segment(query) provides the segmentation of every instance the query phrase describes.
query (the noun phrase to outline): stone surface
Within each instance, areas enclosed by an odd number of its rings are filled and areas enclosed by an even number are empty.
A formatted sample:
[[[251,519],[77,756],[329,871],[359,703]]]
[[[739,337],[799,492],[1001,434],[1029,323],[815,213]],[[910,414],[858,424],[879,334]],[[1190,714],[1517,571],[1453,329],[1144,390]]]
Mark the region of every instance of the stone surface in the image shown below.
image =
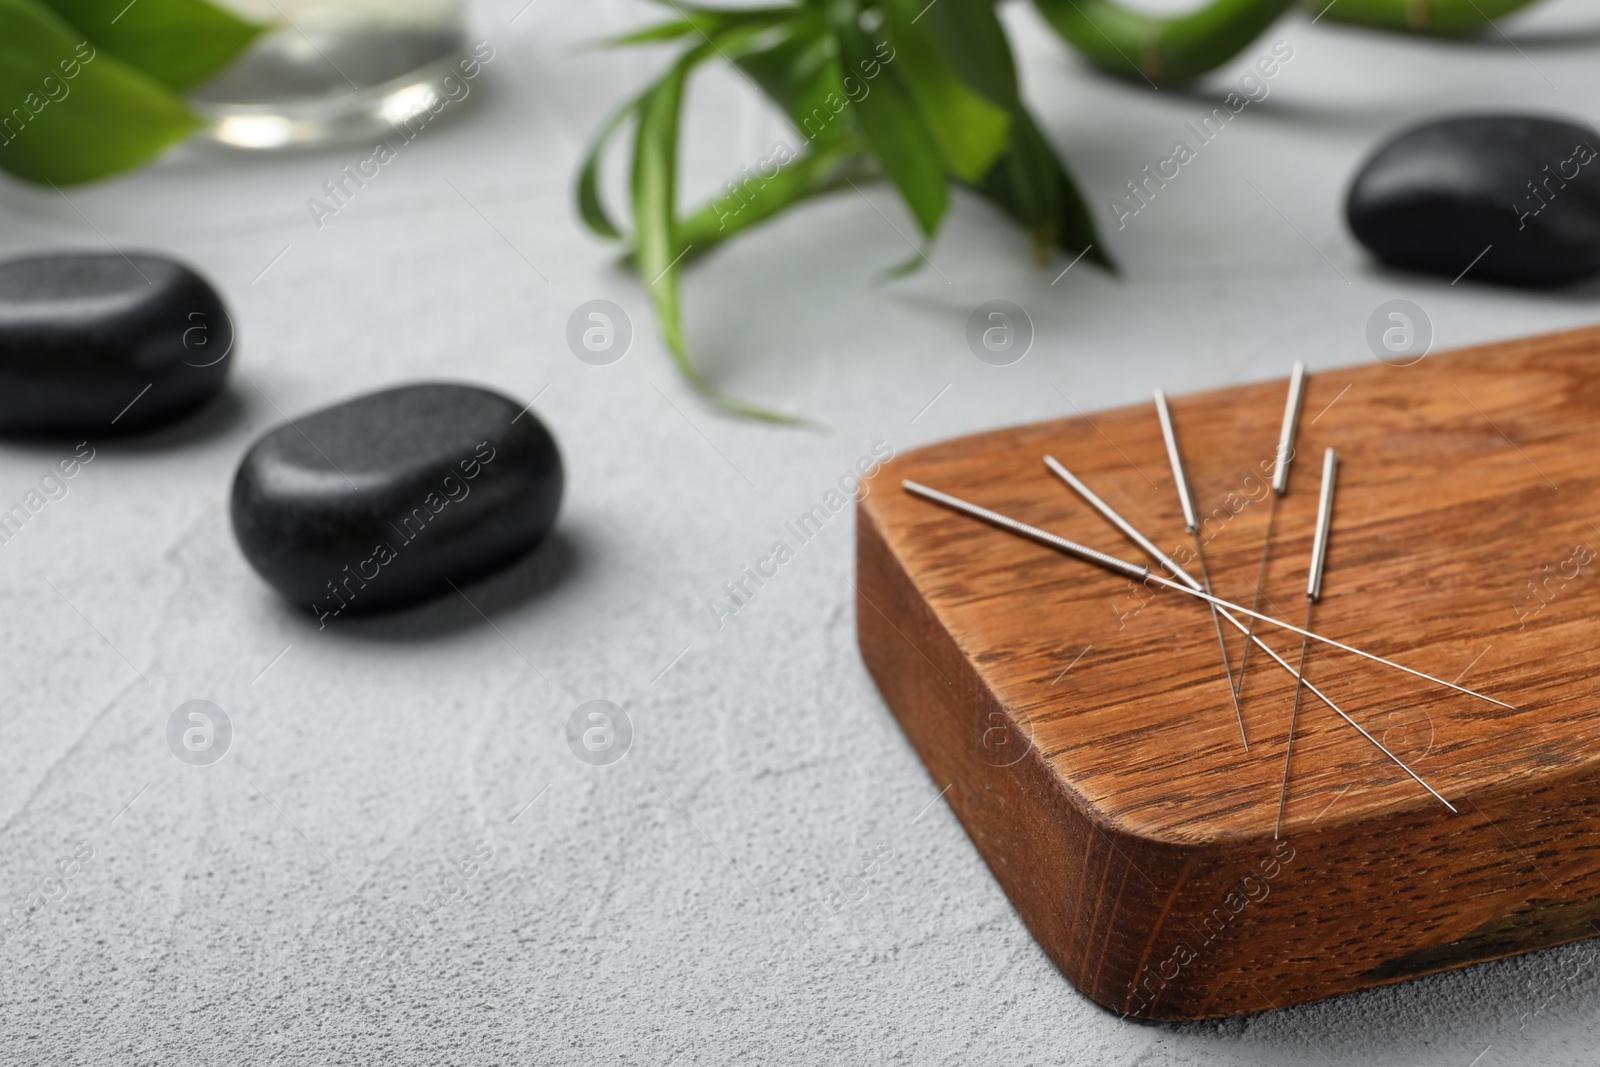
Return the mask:
[[[1456,278],[1466,271],[1472,279],[1536,287],[1559,286],[1600,272],[1600,137],[1593,128],[1551,118],[1514,115],[1458,116],[1411,127],[1386,142],[1360,169],[1347,195],[1346,214],[1351,231],[1382,261],[1393,266]]]
[[[217,292],[191,268],[159,255],[114,253],[31,255],[0,263],[0,433],[24,435],[82,434],[99,436],[140,432],[164,425],[193,412],[220,391],[231,367],[234,336],[232,321]]]
[[[553,524],[563,490],[563,466],[555,441],[536,416],[502,394],[463,384],[418,383],[367,394],[289,421],[258,440],[244,457],[233,483],[231,511],[235,535],[249,563],[289,600],[314,612],[319,621],[413,605],[508,565],[539,544]]]

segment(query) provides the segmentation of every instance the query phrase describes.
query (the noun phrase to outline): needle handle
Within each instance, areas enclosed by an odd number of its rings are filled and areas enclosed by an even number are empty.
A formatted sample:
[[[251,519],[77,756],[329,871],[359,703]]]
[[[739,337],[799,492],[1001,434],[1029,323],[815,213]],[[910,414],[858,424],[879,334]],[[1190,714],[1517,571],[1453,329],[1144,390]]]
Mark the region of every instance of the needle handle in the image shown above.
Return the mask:
[[[941,492],[911,480],[903,480],[902,485],[907,491],[970,516],[1047,545],[1140,582],[1151,575],[1148,569],[1017,521],[1006,516]]]
[[[1316,526],[1308,578],[1307,595],[1311,601],[1319,600],[1330,530],[1336,474],[1338,464],[1335,450],[1330,447],[1325,450]]]
[[[1287,491],[1290,466],[1294,455],[1294,441],[1303,400],[1306,371],[1304,361],[1297,360],[1293,367],[1275,460],[1272,486],[1275,493],[1282,495]]]
[[[1177,488],[1187,530],[1193,533],[1198,527],[1195,506],[1181,455],[1177,443],[1166,395],[1162,389],[1155,389],[1154,400],[1172,472]]]

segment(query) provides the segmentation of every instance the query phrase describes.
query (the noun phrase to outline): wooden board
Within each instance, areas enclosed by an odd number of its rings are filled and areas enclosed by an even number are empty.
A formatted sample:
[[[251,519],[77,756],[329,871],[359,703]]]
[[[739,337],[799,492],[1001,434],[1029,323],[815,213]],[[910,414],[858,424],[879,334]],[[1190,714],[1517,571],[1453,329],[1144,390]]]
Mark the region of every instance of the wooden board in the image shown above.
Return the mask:
[[[886,464],[858,505],[858,641],[884,697],[1027,926],[1067,978],[1105,1008],[1153,1020],[1216,1017],[1280,1007],[1600,934],[1600,430],[1600,328],[1434,355],[1406,368],[1374,364],[1310,376],[1289,493],[1280,502],[1264,611],[1300,623],[1323,448],[1337,447],[1342,462],[1327,567],[1313,629],[1517,705],[1513,712],[1313,644],[1305,675],[1460,809],[1452,814],[1319,701],[1301,704],[1282,840],[1272,837],[1294,680],[1257,651],[1244,678],[1242,704],[1251,749],[1243,750],[1209,614],[1200,601],[1147,588],[904,493],[907,477],[1140,564],[1148,561],[1047,471],[1041,457],[1050,452],[1175,557],[1190,551],[1152,404],[985,433],[924,447]],[[1267,483],[1287,386],[1281,381],[1175,399],[1172,410],[1205,526],[1206,551],[1217,595],[1248,604],[1269,515]],[[1293,663],[1299,638],[1262,626],[1261,636]],[[1231,630],[1228,649],[1237,664],[1243,638]]]

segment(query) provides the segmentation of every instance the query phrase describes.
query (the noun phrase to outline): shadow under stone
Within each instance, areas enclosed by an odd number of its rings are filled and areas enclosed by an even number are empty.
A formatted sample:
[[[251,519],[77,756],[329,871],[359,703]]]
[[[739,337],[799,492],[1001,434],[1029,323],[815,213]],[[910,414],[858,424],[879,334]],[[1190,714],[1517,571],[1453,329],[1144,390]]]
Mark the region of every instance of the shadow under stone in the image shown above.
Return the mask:
[[[558,526],[532,551],[504,569],[466,583],[457,582],[460,591],[444,586],[438,595],[421,604],[389,612],[331,617],[320,628],[316,615],[278,598],[283,611],[309,630],[347,639],[395,643],[430,640],[479,628],[490,630],[496,620],[530,603],[547,597],[580,573],[585,563],[579,541]]]

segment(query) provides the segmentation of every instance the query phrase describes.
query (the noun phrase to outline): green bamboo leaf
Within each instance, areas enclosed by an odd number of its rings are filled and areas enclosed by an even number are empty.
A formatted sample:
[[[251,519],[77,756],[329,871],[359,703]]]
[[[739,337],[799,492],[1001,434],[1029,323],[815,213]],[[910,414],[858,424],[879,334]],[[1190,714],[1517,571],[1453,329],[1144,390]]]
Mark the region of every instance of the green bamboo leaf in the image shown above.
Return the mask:
[[[795,425],[803,421],[725,395],[703,379],[689,357],[681,323],[679,276],[682,258],[689,249],[681,243],[675,216],[677,149],[683,88],[691,69],[716,51],[716,43],[709,41],[685,54],[639,101],[632,175],[632,200],[635,229],[635,262],[656,313],[663,340],[684,378],[701,394],[722,407],[759,420]]]
[[[876,67],[880,76],[858,83],[862,90],[859,97],[852,94],[853,114],[870,150],[900,192],[925,236],[934,234],[948,206],[948,190],[940,152],[908,91],[893,70],[895,54],[885,43],[870,45],[860,25],[860,8],[857,0],[828,0],[829,23],[838,44],[841,67],[849,77],[865,76]]]
[[[1098,238],[1093,217],[1074,182],[1021,100],[1014,58],[992,3],[982,0],[943,0],[923,10],[919,20],[962,79],[1010,114],[1010,143],[1000,161],[973,188],[1022,224],[1033,237],[1036,258],[1042,261],[1052,246],[1074,257],[1088,249],[1086,257],[1110,269],[1115,269]]]
[[[1187,83],[1227,62],[1245,48],[1292,5],[1295,0],[1213,0],[1196,10],[1174,17],[1151,16],[1122,6],[1114,0],[1034,0],[1035,6],[1054,29],[1095,65],[1109,72],[1155,85]]]
[[[775,25],[795,19],[800,9],[789,7],[742,9],[717,9],[674,4],[681,18],[603,40],[601,46],[623,46],[667,41],[696,36],[709,38],[737,28],[761,25]]]
[[[835,139],[786,163],[770,178],[757,175],[728,195],[711,201],[679,223],[678,239],[689,251],[684,257],[684,264],[700,258],[730,238],[809,198],[846,187],[845,172],[864,157],[864,146],[858,138],[851,135]]]
[[[8,102],[11,111],[0,115],[0,167],[30,182],[66,184],[92,180],[141,165],[193,131],[200,123],[180,100],[155,82],[84,39],[85,35],[36,0],[0,0],[0,101]]]
[[[696,24],[687,18],[663,23],[655,24],[637,31],[602,39],[592,45],[600,48],[627,46],[675,40],[698,32]]]
[[[946,167],[963,182],[973,183],[985,174],[1008,145],[1010,118],[1006,111],[967,85],[927,27],[918,24],[927,7],[919,9],[915,0],[888,0],[885,4],[890,41],[895,51],[893,71],[907,87],[939,149]]]
[[[916,17],[960,78],[995,103],[1009,110],[1021,106],[1017,72],[1008,40],[995,12],[995,5],[987,0],[940,0],[921,10]]]
[[[685,264],[806,199],[840,187],[854,174],[868,175],[872,163],[897,186],[926,238],[935,232],[947,207],[951,175],[974,188],[1029,228],[1041,253],[1051,247],[1110,264],[1095,234],[1093,219],[1071,178],[1020,100],[1014,61],[990,0],[946,0],[911,11],[916,0],[800,0],[780,19],[773,8],[751,21],[715,22],[712,9],[684,9],[677,0],[666,0],[682,18],[632,35],[631,41],[687,40],[701,36],[654,85],[607,120],[581,169],[577,189],[580,212],[592,230],[612,238],[620,233],[598,196],[598,162],[606,144],[626,118],[635,117],[630,195],[634,227],[631,258],[649,294],[665,344],[684,378],[705,397],[734,413],[789,424],[799,421],[725,396],[701,378],[688,356],[682,321],[680,275]],[[683,219],[676,212],[677,146],[684,88],[692,69],[713,55],[733,63],[785,112],[808,144],[798,150],[785,143],[757,172]],[[863,13],[883,14],[883,25],[863,28]],[[922,265],[920,252],[901,271]]]
[[[716,46],[726,56],[734,48],[733,61],[746,70],[786,110],[825,92],[829,85],[838,85],[837,64],[832,62],[832,83],[817,68],[816,57],[796,53],[815,50],[814,45],[830,43],[814,39],[826,26],[814,16],[807,19],[813,41],[796,40],[792,25],[799,8],[771,8],[729,13],[735,16],[719,27],[711,18],[664,23],[633,35],[615,39],[613,43],[634,43],[698,35],[710,41],[705,29],[719,29],[722,36]],[[587,226],[599,236],[616,239],[622,234],[606,210],[598,189],[600,161],[608,142],[622,122],[636,114],[643,97],[628,102],[605,122],[581,165],[577,185],[577,200],[581,217]],[[749,34],[729,35],[728,30],[762,30],[776,24],[779,36],[762,48],[751,48]],[[711,9],[678,8],[698,16],[720,14]],[[819,81],[822,88],[792,87],[793,82]],[[698,258],[698,249],[687,258]]]
[[[1042,262],[1052,246],[1075,258],[1082,252],[1093,262],[1114,271],[1115,266],[1099,239],[1093,218],[1075,183],[1027,112],[1021,110],[1014,125],[1012,149],[975,189],[1020,222],[1033,236],[1036,258]]]
[[[918,272],[929,262],[923,249],[918,249],[904,261],[899,264],[886,268],[879,272],[877,276],[879,283],[885,283],[902,278]]]
[[[995,168],[976,189],[1018,220],[1034,237],[1036,258],[1056,243],[1059,234],[1062,209],[1059,168],[1050,147],[1029,116],[1024,115],[1015,127],[1012,145],[1001,165]]]
[[[1495,20],[1529,4],[1533,0],[1424,0],[1420,3],[1415,0],[1334,0],[1324,13],[1332,20],[1374,26],[1394,30],[1442,36],[1461,36],[1479,32]]]
[[[679,311],[676,263],[680,253],[674,231],[678,123],[684,84],[689,71],[711,51],[708,45],[694,48],[670,68],[667,74],[641,96],[638,102],[631,184],[636,264],[657,313],[665,341],[686,374],[693,371],[679,355],[684,349]]]
[[[82,31],[94,45],[171,90],[182,92],[210,78],[234,59],[267,26],[245,20],[204,0],[75,0],[44,0],[53,10]]]
[[[825,18],[807,11],[803,17],[794,19],[774,39],[752,42],[752,47],[735,56],[734,61],[789,118],[798,132],[813,144],[824,142],[850,131],[850,120],[841,117],[848,104],[835,46]]]
[[[583,161],[576,185],[576,197],[581,217],[591,231],[604,238],[619,239],[623,235],[606,210],[598,186],[601,161],[607,144],[622,122],[636,113],[641,101],[636,98],[619,109],[606,121]]]

